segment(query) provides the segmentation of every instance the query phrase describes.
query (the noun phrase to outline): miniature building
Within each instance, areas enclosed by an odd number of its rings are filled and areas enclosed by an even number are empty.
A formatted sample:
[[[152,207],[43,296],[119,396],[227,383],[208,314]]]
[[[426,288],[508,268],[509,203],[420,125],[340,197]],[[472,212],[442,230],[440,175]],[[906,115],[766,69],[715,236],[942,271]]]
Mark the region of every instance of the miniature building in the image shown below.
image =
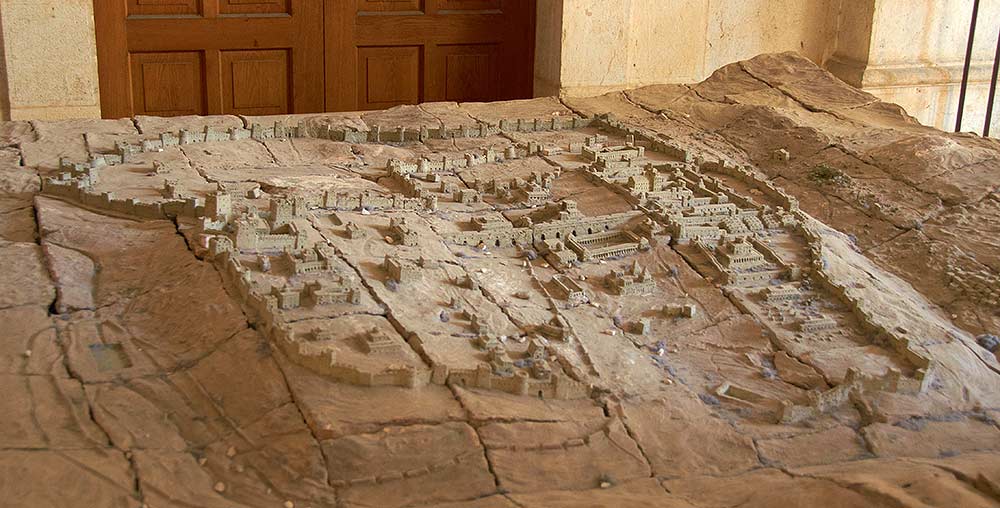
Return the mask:
[[[538,173],[533,173],[528,181],[516,179],[513,185],[514,191],[510,194],[514,200],[519,201],[531,206],[543,204],[552,198],[552,191],[551,191],[553,179],[551,174],[542,175]]]
[[[667,226],[674,240],[679,243],[686,243],[692,241],[716,241],[724,237],[745,236],[754,232],[762,231],[764,226],[760,219],[756,208],[741,209],[737,204],[730,202],[729,189],[714,183],[710,189],[703,179],[694,182],[692,174],[690,179],[683,170],[677,169],[668,182],[661,180],[662,190],[651,189],[649,193],[644,196],[648,201],[646,205],[657,212],[657,217]]]
[[[648,269],[641,268],[636,260],[628,270],[612,270],[610,274],[606,277],[606,285],[616,294],[626,296],[632,296],[648,294],[652,293],[656,287],[655,281],[649,273]]]
[[[464,204],[470,204],[482,202],[482,197],[480,193],[473,189],[459,189],[453,193],[453,201]]]
[[[233,226],[234,232],[234,242],[237,249],[250,252],[274,250],[297,249],[304,248],[307,240],[305,232],[300,232],[294,222],[287,222],[278,227],[274,227],[265,220],[254,213],[246,213],[235,221]]]
[[[469,317],[471,329],[481,336],[488,335],[492,335],[492,329],[488,322],[482,319],[476,314],[465,311],[465,312]]]
[[[489,363],[492,370],[495,375],[507,377],[514,375],[514,364],[504,348],[502,347],[496,347],[489,350],[488,355]]]
[[[565,276],[560,274],[555,274],[552,278],[553,285],[557,293],[564,299],[575,305],[586,303],[588,299],[584,288],[571,278]]]
[[[282,288],[272,287],[271,295],[275,297],[277,301],[277,305],[279,309],[285,310],[297,308],[300,306],[300,290],[294,289],[287,286]]]
[[[496,213],[491,213],[489,214],[478,215],[471,218],[470,220],[470,224],[473,229],[477,231],[490,231],[507,230],[512,229],[512,224],[501,215]]]
[[[475,340],[476,345],[482,349],[487,351],[498,347],[503,347],[503,345],[495,336],[491,335],[479,335]]]
[[[408,225],[405,217],[399,216],[390,218],[389,235],[398,245],[409,246],[416,246],[419,242],[419,234]]]
[[[164,184],[160,194],[165,198],[170,199],[181,199],[182,197],[177,188],[177,182],[172,180],[164,180]]]
[[[304,295],[312,301],[315,306],[343,303],[356,304],[360,304],[360,290],[355,287],[350,287],[342,277],[337,283],[329,284],[324,281],[310,281],[304,285]]]
[[[233,242],[229,237],[223,236],[212,236],[209,241],[209,250],[212,256],[218,256],[224,252],[228,253],[233,251]]]
[[[526,228],[516,228],[504,217],[498,213],[493,212],[475,216],[470,219],[468,229],[446,235],[446,239],[451,243],[462,245],[478,245],[499,247],[531,242],[531,230]]]
[[[721,248],[719,252],[720,262],[726,268],[732,270],[748,270],[768,264],[764,255],[757,251],[751,243],[746,241],[736,241],[728,243]]]
[[[769,303],[773,303],[797,300],[801,298],[801,294],[797,288],[793,286],[784,285],[782,286],[772,286],[765,289],[764,294],[766,299]]]
[[[566,245],[577,254],[580,260],[584,261],[597,260],[612,257],[621,257],[648,248],[650,240],[640,237],[629,231],[605,231],[596,233],[571,237],[566,240]]]
[[[664,314],[668,317],[682,317],[691,318],[696,315],[696,306],[693,304],[669,304],[663,307]]]
[[[553,340],[567,341],[570,336],[570,328],[562,316],[558,314],[548,322],[540,325],[536,328],[537,333],[548,339]]]
[[[567,266],[574,262],[578,261],[578,257],[577,253],[567,248],[563,242],[559,240],[551,239],[536,242],[536,246],[550,264],[556,267],[562,267]]]
[[[338,338],[338,333],[334,330],[318,326],[314,326],[308,334],[312,341],[318,342],[323,341],[332,341]]]
[[[388,334],[384,331],[377,327],[372,327],[369,331],[361,336],[360,344],[361,348],[365,353],[372,354],[395,354],[401,352],[401,345]]]
[[[419,277],[419,272],[418,267],[408,263],[403,262],[397,258],[387,254],[384,259],[383,268],[387,273],[390,279],[400,283],[411,282]]]
[[[543,359],[536,359],[538,360],[533,360],[530,368],[531,376],[537,379],[549,379],[552,375],[552,370],[547,360]]]
[[[536,184],[528,184],[526,187],[518,188],[514,195],[516,199],[530,205],[537,205],[545,203],[552,198],[552,194],[551,190]]]
[[[318,248],[314,246],[313,248],[296,251],[287,250],[283,251],[282,256],[283,261],[292,267],[292,272],[296,274],[304,274],[321,272],[330,270],[332,266],[327,255]]]
[[[293,198],[272,198],[270,202],[270,206],[269,210],[271,219],[271,225],[272,229],[276,229],[282,226],[290,223],[295,219],[303,217],[306,211],[304,198],[299,197]]]
[[[837,327],[837,323],[834,319],[820,315],[818,316],[810,316],[799,322],[799,327],[802,332],[811,333],[831,329]]]
[[[644,156],[644,147],[640,146],[615,146],[605,147],[594,144],[582,147],[582,153],[584,158],[592,162],[599,163],[609,166],[615,163],[624,162],[629,163]]]
[[[480,289],[480,285],[476,279],[469,274],[465,274],[456,278],[455,282],[458,286],[475,291],[477,291]]]
[[[639,320],[632,323],[631,329],[632,333],[639,335],[649,335],[652,331],[652,321],[648,318],[643,318]]]
[[[624,186],[634,194],[658,193],[664,190],[668,182],[668,178],[654,167],[650,164],[645,167],[642,174],[630,176]]]
[[[544,359],[547,355],[546,344],[542,338],[532,338],[529,342],[527,351],[530,358],[536,361]]]
[[[205,215],[215,220],[228,220],[232,213],[232,197],[227,193],[220,190],[207,196],[205,204]]]
[[[355,240],[358,239],[362,239],[366,237],[366,231],[353,222],[348,222],[345,226],[345,231],[349,239]]]

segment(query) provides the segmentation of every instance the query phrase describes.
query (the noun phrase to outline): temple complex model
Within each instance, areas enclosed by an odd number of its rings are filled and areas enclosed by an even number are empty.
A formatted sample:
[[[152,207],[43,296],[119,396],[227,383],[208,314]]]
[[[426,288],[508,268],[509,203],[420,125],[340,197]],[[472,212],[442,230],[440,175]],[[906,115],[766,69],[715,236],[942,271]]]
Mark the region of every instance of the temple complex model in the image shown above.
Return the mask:
[[[993,506],[998,488],[994,456],[1000,448],[1000,353],[996,238],[1000,216],[994,173],[999,150],[983,138],[930,132],[887,105],[830,82],[811,65],[779,55],[763,72],[746,63],[724,69],[701,86],[659,86],[591,98],[550,98],[492,104],[435,103],[359,113],[128,120],[34,125],[19,143],[0,149],[20,171],[37,168],[28,205],[3,197],[1,215],[38,223],[21,242],[0,245],[12,262],[0,300],[0,316],[13,337],[0,350],[11,401],[23,424],[0,429],[0,456],[17,456],[9,478],[43,453],[50,458],[34,475],[91,493],[76,477],[126,484],[127,503],[80,500],[95,506],[477,507],[650,506],[929,506],[940,491],[953,506]],[[479,62],[467,49],[442,45],[425,56],[464,66]],[[404,54],[400,48],[359,48],[359,57]]]
[[[189,222],[205,257],[212,258],[258,324],[289,357],[338,381],[368,385],[417,386],[446,383],[554,398],[587,398],[593,390],[610,388],[594,375],[588,341],[570,327],[510,314],[496,282],[470,272],[453,284],[451,258],[473,254],[512,258],[541,256],[546,264],[524,263],[528,271],[503,275],[550,298],[547,311],[566,323],[598,294],[645,301],[627,306],[634,315],[612,319],[612,334],[643,336],[671,327],[661,320],[695,316],[696,306],[688,301],[644,318],[664,295],[652,270],[639,261],[656,245],[670,245],[703,275],[720,283],[740,307],[760,320],[772,340],[793,350],[810,341],[837,341],[882,350],[885,361],[863,375],[897,375],[888,389],[922,392],[934,378],[935,362],[912,344],[912,337],[880,322],[829,280],[817,255],[820,230],[794,199],[749,168],[694,156],[671,140],[625,125],[607,114],[592,118],[556,117],[544,121],[515,119],[454,129],[343,131],[280,123],[217,131],[166,133],[138,144],[118,143],[115,152],[96,156],[84,163],[63,161],[63,173],[45,180],[44,193],[143,218],[172,218]],[[403,146],[433,139],[484,138],[487,147],[455,157],[388,159],[382,174],[371,177],[403,192],[377,194],[372,187],[358,192],[299,193],[296,189],[273,195],[230,188],[224,184],[200,197],[173,181],[162,199],[120,198],[105,186],[105,174],[161,151],[200,143],[279,140],[287,138],[362,142]],[[354,307],[378,305],[392,309],[391,332],[369,328],[354,347],[361,356],[340,354],[345,339],[325,332],[323,340],[298,338],[296,322],[334,316],[349,320]],[[577,200],[553,195],[560,179],[575,174],[618,209],[590,205],[597,213],[584,213]],[[580,141],[556,147],[519,139],[523,134],[558,132],[568,129],[585,129]],[[482,180],[477,169],[514,172],[533,157],[547,161],[523,178]],[[806,410],[780,397],[768,406],[776,422]],[[382,256],[374,272],[355,261],[373,249]],[[428,308],[445,297],[449,284],[457,288],[444,309]],[[806,402],[813,412],[832,410],[823,402]],[[758,403],[769,396],[755,393],[747,403]],[[755,190],[747,195],[737,192],[732,185]],[[540,357],[538,345],[554,339]],[[607,273],[604,263],[622,264]],[[447,249],[431,247],[443,241]]]

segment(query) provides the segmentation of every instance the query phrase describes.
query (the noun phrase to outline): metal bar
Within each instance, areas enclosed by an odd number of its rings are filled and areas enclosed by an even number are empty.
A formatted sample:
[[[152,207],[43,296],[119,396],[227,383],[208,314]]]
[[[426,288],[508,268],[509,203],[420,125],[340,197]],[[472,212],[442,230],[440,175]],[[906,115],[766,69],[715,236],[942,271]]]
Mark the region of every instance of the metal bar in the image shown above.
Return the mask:
[[[997,46],[995,51],[988,100],[982,137],[989,137],[991,123],[998,77],[998,70],[1000,70],[1000,33],[998,31]]]
[[[979,0],[974,0],[966,53],[965,58],[957,112],[955,132],[960,132],[961,128],[970,68],[973,49],[975,31],[977,20],[979,4]]]

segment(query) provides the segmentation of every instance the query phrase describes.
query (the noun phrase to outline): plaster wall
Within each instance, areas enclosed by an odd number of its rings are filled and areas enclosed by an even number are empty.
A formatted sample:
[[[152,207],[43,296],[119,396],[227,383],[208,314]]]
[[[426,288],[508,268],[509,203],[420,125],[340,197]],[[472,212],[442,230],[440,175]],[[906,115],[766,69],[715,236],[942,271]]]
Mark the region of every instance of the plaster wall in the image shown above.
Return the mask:
[[[581,96],[655,83],[691,83],[705,78],[717,67],[762,53],[795,50],[820,64],[832,55],[835,46],[840,0],[605,0],[559,0],[546,3],[539,11],[539,32],[550,31],[536,42],[539,54],[561,52],[559,90],[563,95]],[[543,21],[557,7],[560,11],[558,32]]]
[[[537,2],[536,23],[536,50],[533,75],[534,79],[533,91],[535,96],[554,96],[559,94],[561,80],[562,32],[562,0],[552,0]]]
[[[3,43],[3,71],[0,86],[0,115],[5,119],[25,119],[100,118],[100,108],[93,5],[93,0],[0,0],[0,31]]]

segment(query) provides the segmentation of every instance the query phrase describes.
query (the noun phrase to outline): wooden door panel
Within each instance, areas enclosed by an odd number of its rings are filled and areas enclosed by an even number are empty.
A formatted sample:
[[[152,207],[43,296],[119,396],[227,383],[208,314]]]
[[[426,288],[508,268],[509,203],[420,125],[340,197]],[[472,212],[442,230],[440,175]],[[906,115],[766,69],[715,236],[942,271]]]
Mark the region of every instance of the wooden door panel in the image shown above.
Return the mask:
[[[292,110],[289,89],[290,61],[287,50],[257,50],[255,51],[222,51],[221,57],[223,113],[228,114],[259,115],[287,114]]]
[[[189,50],[217,49],[221,50],[264,49],[290,48],[295,46],[293,33],[297,25],[290,16],[278,16],[270,17],[231,16],[211,18],[143,18],[130,20],[127,42],[130,51],[156,51],[165,48]],[[177,31],[183,31],[184,37],[177,37]]]
[[[172,53],[134,53],[130,55],[131,73],[133,77],[133,87],[132,91],[136,114],[162,116],[205,114],[203,97],[204,69],[203,55],[199,52],[174,52]]]
[[[199,15],[201,12],[201,0],[128,0],[127,7],[127,12],[129,16],[172,15]]]
[[[423,0],[359,0],[357,13],[378,12],[398,12],[402,11],[417,12],[423,12]],[[340,0],[348,3],[352,0]]]
[[[402,104],[411,104],[419,101],[422,94],[422,48],[418,46],[400,46],[396,47],[358,47],[358,110],[381,109]]]
[[[500,10],[502,7],[502,0],[437,0],[438,4],[438,10],[443,11],[484,10]]]
[[[403,44],[418,44],[423,45],[431,42],[449,44],[492,42],[501,44],[505,39],[504,33],[496,27],[498,23],[503,23],[498,14],[480,14],[422,16],[420,15],[376,14],[358,15],[355,25],[355,40],[357,45],[366,46]]]
[[[535,0],[94,0],[102,112],[109,119],[140,114],[243,114],[296,113],[369,109],[433,100],[480,101],[531,97]]]
[[[101,82],[102,115],[114,118],[147,112],[155,103],[160,115],[190,114],[194,110],[206,114],[275,114],[324,111],[323,0],[95,0],[95,20],[97,25],[99,74]],[[175,96],[182,80],[157,77],[170,85],[163,94],[153,92],[152,84],[136,73],[145,55],[160,54],[200,55],[200,85],[191,89],[198,96],[186,103]],[[167,107],[156,102],[168,99],[181,105]]]
[[[268,14],[290,14],[290,9],[291,5],[289,0],[220,0],[220,14],[227,15]]]
[[[473,44],[469,45],[441,45],[436,48],[443,62],[434,69],[442,74],[440,81],[444,86],[439,95],[442,100],[462,102],[469,101],[487,101],[497,96],[500,77],[498,72],[499,44]]]
[[[326,0],[326,55],[327,107],[333,110],[351,110],[439,100],[492,100],[530,97],[532,84],[535,0]],[[403,47],[408,48],[405,66],[400,61],[395,83],[385,83],[374,77],[383,72],[373,57],[387,55]],[[414,59],[419,59],[420,68],[415,72],[413,66]],[[387,66],[391,59],[383,59],[381,66]]]

